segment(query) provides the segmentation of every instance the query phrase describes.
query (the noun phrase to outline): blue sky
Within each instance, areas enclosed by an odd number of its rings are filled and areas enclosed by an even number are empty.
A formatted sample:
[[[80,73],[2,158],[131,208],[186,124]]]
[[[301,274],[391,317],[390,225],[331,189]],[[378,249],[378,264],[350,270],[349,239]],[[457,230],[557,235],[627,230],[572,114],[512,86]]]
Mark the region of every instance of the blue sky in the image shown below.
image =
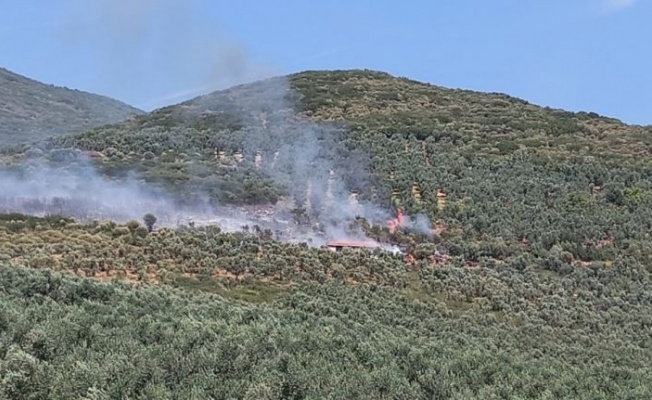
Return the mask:
[[[175,103],[205,92],[256,79],[310,69],[370,68],[443,86],[506,93],[542,105],[576,111],[593,111],[631,123],[652,124],[652,29],[652,0],[439,0],[329,0],[237,0],[0,0],[0,66],[41,81],[107,95],[146,109]]]

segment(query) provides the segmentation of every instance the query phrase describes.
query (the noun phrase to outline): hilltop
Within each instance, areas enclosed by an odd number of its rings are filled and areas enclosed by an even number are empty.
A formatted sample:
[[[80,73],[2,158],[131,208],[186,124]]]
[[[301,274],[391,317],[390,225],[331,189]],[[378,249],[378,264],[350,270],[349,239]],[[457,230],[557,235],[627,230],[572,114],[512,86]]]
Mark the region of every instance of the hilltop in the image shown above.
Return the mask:
[[[418,140],[440,141],[448,138],[473,155],[509,154],[521,150],[540,155],[570,157],[580,155],[611,157],[634,157],[650,155],[652,126],[634,126],[625,124],[614,118],[605,117],[592,112],[571,112],[532,104],[525,100],[500,93],[490,93],[446,88],[374,71],[357,71],[308,71],[291,76],[292,83],[303,95],[303,107],[309,116],[326,121],[347,120],[355,130],[373,131],[388,136],[414,137]]]
[[[604,117],[592,112],[572,112],[540,106],[501,93],[487,93],[447,88],[398,77],[383,72],[364,70],[309,71],[239,86],[219,91],[176,105],[165,107],[130,121],[68,139],[65,144],[79,143],[89,147],[88,138],[110,134],[92,145],[97,150],[116,144],[115,137],[127,132],[138,137],[157,131],[169,131],[175,128],[187,128],[190,135],[195,137],[208,130],[215,132],[227,130],[234,132],[244,127],[261,126],[260,112],[274,116],[297,112],[299,116],[318,122],[344,123],[353,134],[369,133],[388,139],[399,138],[433,142],[453,142],[461,153],[475,156],[492,155],[506,155],[523,151],[545,157],[599,156],[608,158],[629,159],[650,155],[652,126],[627,125],[614,118]],[[128,150],[123,143],[121,151]]]
[[[107,97],[76,90],[48,85],[12,72],[0,67],[0,144],[3,146],[29,142],[55,135],[80,132],[95,127],[120,121],[143,113],[143,111]]]

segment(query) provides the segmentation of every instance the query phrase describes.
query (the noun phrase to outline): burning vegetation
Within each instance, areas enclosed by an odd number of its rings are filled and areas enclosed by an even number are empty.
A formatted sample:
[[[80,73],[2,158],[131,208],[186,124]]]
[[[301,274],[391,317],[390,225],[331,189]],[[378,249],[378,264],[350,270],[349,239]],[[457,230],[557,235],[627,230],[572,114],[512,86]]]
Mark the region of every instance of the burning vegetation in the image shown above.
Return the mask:
[[[210,141],[207,156],[215,171],[200,171],[196,176],[207,175],[199,184],[193,179],[176,179],[173,185],[162,186],[125,171],[115,178],[104,173],[115,159],[128,157],[128,152],[60,150],[55,161],[47,153],[39,158],[29,159],[13,172],[0,170],[0,182],[5,191],[0,199],[0,211],[43,215],[58,214],[88,220],[140,221],[146,213],[156,216],[156,227],[165,227],[218,225],[224,231],[264,232],[279,241],[342,249],[382,249],[397,252],[395,236],[398,232],[424,234],[430,241],[434,237],[429,218],[424,215],[408,216],[403,208],[398,208],[393,218],[386,209],[371,201],[370,191],[374,186],[368,171],[369,155],[353,151],[344,144],[344,127],[315,122],[295,113],[295,96],[287,80],[275,78],[252,85],[255,96],[219,98],[207,94],[185,104],[184,113],[207,118],[220,114],[217,110],[227,109],[237,117],[239,129],[225,136],[221,131],[206,130]],[[154,156],[161,162],[169,162],[174,168],[175,174],[197,161],[175,148],[149,152],[138,161],[152,162]],[[274,184],[277,189],[264,191],[263,182]],[[384,231],[383,235],[373,235],[369,229]],[[414,195],[420,198],[421,191],[415,186]],[[241,182],[230,182],[241,176]],[[238,191],[249,191],[240,197]],[[177,193],[168,193],[172,187]]]
[[[387,221],[387,227],[390,233],[395,233],[397,229],[406,227],[406,219],[404,211],[402,208],[398,208],[396,212],[396,217],[391,219]]]

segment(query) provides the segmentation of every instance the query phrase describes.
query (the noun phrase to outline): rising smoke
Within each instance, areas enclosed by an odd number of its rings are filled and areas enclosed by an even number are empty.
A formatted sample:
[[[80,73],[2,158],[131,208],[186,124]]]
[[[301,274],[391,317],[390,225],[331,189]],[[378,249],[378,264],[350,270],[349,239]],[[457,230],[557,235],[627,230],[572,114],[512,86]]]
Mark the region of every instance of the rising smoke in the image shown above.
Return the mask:
[[[245,161],[250,160],[261,173],[287,189],[291,196],[290,208],[301,213],[312,226],[329,236],[341,236],[346,227],[357,217],[362,217],[369,221],[383,224],[389,216],[388,212],[368,201],[357,198],[356,193],[369,185],[368,160],[362,153],[349,150],[341,144],[347,140],[348,133],[344,127],[314,121],[298,114],[300,95],[293,89],[288,77],[277,77],[234,89],[230,97],[243,120],[247,122],[247,127],[238,132],[241,152]],[[208,95],[199,98],[193,102],[203,109],[213,109],[216,97]],[[364,235],[358,231],[357,236]]]
[[[175,198],[162,189],[148,185],[133,174],[119,181],[107,178],[98,172],[80,151],[66,161],[57,165],[40,159],[34,159],[13,168],[0,168],[0,185],[3,189],[0,195],[0,212],[15,212],[37,216],[56,215],[72,216],[84,222],[110,220],[122,223],[132,220],[141,220],[146,213],[153,213],[157,218],[157,226],[173,228],[195,223],[219,225],[226,232],[240,231],[245,226],[277,229],[283,225],[270,220],[263,221],[235,207],[216,207],[206,199],[197,199],[191,205],[179,198]]]
[[[217,102],[230,101],[229,110],[245,121],[245,127],[233,134],[243,158],[242,167],[257,168],[260,173],[288,190],[290,198],[276,206],[271,217],[263,218],[239,208],[209,205],[208,199],[188,205],[159,189],[148,186],[134,175],[120,182],[103,177],[83,156],[76,156],[62,168],[33,160],[15,170],[0,170],[0,211],[14,211],[32,214],[62,214],[84,219],[111,219],[121,222],[133,219],[140,220],[145,213],[155,213],[159,226],[174,226],[190,221],[217,224],[227,231],[240,230],[245,224],[286,232],[281,239],[295,242],[308,240],[317,245],[324,244],[327,239],[366,239],[366,235],[352,223],[358,217],[383,225],[390,216],[388,212],[355,193],[371,183],[366,155],[343,146],[347,139],[347,131],[341,126],[319,123],[297,114],[301,95],[292,89],[289,78],[277,77],[228,90],[226,96],[205,95],[190,101],[195,106],[208,112],[225,106]],[[99,0],[95,2],[76,1],[77,12],[85,11],[104,22],[99,26],[78,26],[85,33],[73,35],[97,44],[107,70],[102,75],[108,85],[148,92],[152,87],[162,87],[150,72],[154,66],[166,69],[164,76],[173,76],[176,84],[188,95],[196,87],[212,88],[260,78],[267,69],[250,62],[243,47],[232,41],[218,40],[191,22],[191,2],[179,0]],[[429,221],[421,216],[410,220],[410,226],[420,231],[431,232]],[[159,47],[147,40],[153,29],[162,32]],[[292,218],[301,224],[291,224]],[[167,33],[167,26],[175,27]]]
[[[366,239],[365,235],[353,222],[359,216],[370,222],[384,225],[390,214],[371,202],[356,198],[351,192],[369,184],[366,160],[360,153],[347,151],[340,143],[346,139],[347,131],[341,127],[312,121],[297,114],[298,93],[293,90],[288,79],[283,77],[261,81],[229,90],[225,95],[209,95],[200,97],[190,102],[196,107],[208,111],[224,107],[225,98],[232,99],[227,108],[245,121],[245,127],[228,135],[238,139],[242,163],[241,168],[256,168],[260,173],[286,189],[290,196],[273,209],[271,217],[263,218],[235,207],[211,206],[208,198],[191,205],[166,193],[163,189],[148,186],[134,174],[121,181],[111,180],[100,174],[82,152],[74,151],[56,166],[36,156],[14,171],[0,170],[0,184],[5,189],[0,197],[0,210],[42,215],[47,214],[69,215],[85,220],[111,219],[121,222],[133,219],[140,220],[145,213],[154,213],[159,219],[159,226],[174,226],[191,221],[207,224],[217,224],[227,231],[240,230],[242,226],[256,225],[285,233],[281,239],[291,241],[310,241],[316,245],[324,244],[327,239]],[[293,219],[299,224],[292,224]]]
[[[301,168],[330,168],[329,160],[312,156],[319,154],[319,148],[308,149],[307,145],[318,146],[312,137],[303,135],[304,142],[286,142],[284,152],[277,151],[276,166],[269,169],[270,175],[294,188],[291,193],[305,203],[281,204],[273,209],[273,215],[264,217],[240,207],[212,204],[208,198],[196,200],[189,204],[186,200],[172,196],[164,190],[147,184],[134,174],[119,180],[110,179],[98,172],[87,157],[81,152],[72,152],[67,160],[54,163],[38,158],[29,159],[21,165],[10,168],[0,168],[0,187],[4,188],[0,196],[0,212],[16,212],[38,216],[53,215],[71,216],[83,221],[101,220],[112,220],[123,223],[132,220],[141,220],[146,213],[152,213],[158,217],[157,227],[176,227],[195,223],[199,225],[214,224],[226,231],[241,231],[245,225],[282,233],[279,239],[290,242],[307,242],[317,246],[323,245],[329,238],[365,238],[360,230],[352,230],[349,225],[357,215],[376,218],[384,215],[382,211],[372,205],[364,203],[353,204],[347,201],[343,183],[332,174],[327,182],[315,180]],[[293,208],[304,208],[305,221],[313,224],[295,224],[288,220],[288,215]],[[313,199],[323,196],[333,198],[329,205],[315,201],[305,210],[304,205],[311,202],[301,192],[309,188],[314,194]],[[299,157],[291,157],[297,150],[314,150]],[[261,141],[256,148],[263,148],[267,142]],[[269,167],[268,163],[261,162],[260,169]]]
[[[0,210],[6,212],[18,212],[37,215],[57,214],[73,216],[84,220],[101,219],[111,219],[122,222],[132,219],[140,219],[145,213],[156,211],[167,224],[173,216],[169,213],[177,208],[173,200],[151,188],[147,188],[133,176],[119,182],[111,180],[99,174],[83,156],[79,155],[58,166],[39,159],[32,160],[12,169],[0,169],[0,185],[3,189],[0,195]]]
[[[148,110],[216,90],[278,74],[280,71],[268,62],[263,63],[253,62],[245,46],[222,31],[219,17],[201,11],[198,0],[70,0],[65,10],[63,27],[59,33],[64,53],[67,48],[84,49],[87,56],[89,80],[99,92]]]

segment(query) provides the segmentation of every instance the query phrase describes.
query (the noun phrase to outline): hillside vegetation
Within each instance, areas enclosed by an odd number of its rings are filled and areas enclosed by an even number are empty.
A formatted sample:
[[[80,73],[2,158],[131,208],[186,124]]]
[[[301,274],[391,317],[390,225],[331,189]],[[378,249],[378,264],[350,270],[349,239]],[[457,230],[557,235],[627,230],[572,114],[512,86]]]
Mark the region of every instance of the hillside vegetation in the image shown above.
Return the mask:
[[[214,228],[150,233],[137,223],[79,225],[67,220],[25,218],[14,214],[0,226],[3,245],[0,252],[5,267],[0,268],[0,398],[243,398],[247,399],[390,398],[572,398],[583,399],[648,398],[651,394],[652,300],[649,273],[632,257],[624,257],[608,269],[598,265],[552,272],[559,259],[511,259],[501,264],[487,260],[478,268],[465,268],[461,259],[433,268],[422,262],[410,272],[399,259],[286,245],[253,235],[218,233]],[[110,285],[92,282],[75,274],[114,283]]]
[[[248,144],[252,137],[262,137],[275,131],[315,129],[304,120],[329,121],[326,143],[335,147],[333,165],[341,167],[335,172],[346,180],[355,174],[355,168],[344,161],[356,157],[370,171],[367,179],[347,181],[350,190],[360,191],[362,199],[372,200],[388,209],[401,205],[410,213],[423,212],[449,233],[449,240],[472,241],[503,240],[512,246],[527,241],[534,249],[538,244],[549,250],[554,244],[573,254],[575,260],[604,261],[592,251],[602,242],[617,247],[645,246],[652,195],[652,165],[645,156],[650,142],[650,127],[634,127],[590,114],[577,114],[541,108],[506,96],[445,89],[369,71],[337,71],[333,72],[308,72],[291,76],[289,81],[298,91],[288,91],[282,78],[237,87],[166,108],[118,125],[108,126],[84,134],[49,140],[37,153],[63,164],[78,149],[95,151],[98,169],[111,176],[119,176],[134,169],[149,182],[162,182],[185,198],[207,193],[219,202],[244,203],[274,202],[289,189],[269,179],[264,168],[254,168],[255,148]],[[33,157],[34,149],[23,152],[6,154],[5,159]],[[241,151],[245,160],[238,163],[233,156]],[[506,124],[497,124],[491,115],[500,116]],[[444,113],[451,117],[442,121],[434,116]],[[295,117],[292,107],[300,108],[300,117]],[[517,129],[517,122],[532,128]],[[588,146],[572,147],[586,140]],[[303,185],[307,182],[289,182],[293,185]]]
[[[83,150],[103,174],[120,179],[132,170],[151,183],[162,184],[186,199],[207,194],[216,202],[265,205],[304,188],[305,181],[281,182],[270,173],[275,158],[267,150],[257,166],[256,152],[282,146],[281,137],[301,138],[300,132],[311,131],[348,189],[388,210],[398,207],[427,216],[436,229],[434,238],[352,220],[378,241],[402,245],[414,259],[409,263],[401,256],[378,251],[335,251],[275,241],[273,233],[253,226],[245,232],[226,233],[216,226],[149,230],[142,223],[80,222],[57,216],[39,218],[16,214],[1,215],[0,225],[0,398],[368,398],[646,399],[651,397],[652,301],[652,176],[650,127],[632,126],[591,113],[573,113],[540,107],[505,95],[446,89],[372,71],[312,71],[236,87],[81,134],[50,139],[35,146],[16,146],[0,154],[3,164],[48,160],[62,169]]]
[[[115,123],[136,115],[143,114],[142,111],[123,103],[103,96],[45,84],[14,73],[0,67],[0,147],[44,139],[50,136],[79,132],[110,123]]]
[[[149,182],[161,182],[185,196],[209,194],[216,202],[263,203],[276,201],[288,188],[271,181],[264,172],[252,167],[258,149],[250,144],[252,137],[265,137],[275,130],[301,130],[308,121],[328,124],[329,146],[335,147],[339,166],[353,154],[370,166],[372,180],[348,182],[351,188],[388,205],[392,191],[400,192],[401,201],[409,203],[413,183],[417,184],[424,198],[423,208],[434,213],[434,199],[437,186],[448,191],[445,174],[431,169],[451,169],[449,159],[457,160],[453,173],[459,175],[460,164],[468,164],[463,173],[474,173],[467,168],[484,163],[509,168],[540,168],[545,175],[548,169],[563,169],[565,164],[579,165],[590,171],[583,179],[598,186],[605,180],[603,168],[633,162],[645,166],[644,160],[650,151],[650,127],[634,127],[590,113],[572,113],[538,107],[508,96],[446,89],[370,71],[336,71],[332,72],[308,72],[237,87],[156,111],[121,124],[104,127],[79,135],[55,139],[39,146],[52,159],[66,159],[66,149],[94,150],[102,160],[97,166],[113,177],[135,169]],[[344,176],[357,168],[344,165],[337,173]],[[236,163],[233,156],[242,151],[244,162]],[[25,152],[27,148],[15,148],[12,152]],[[272,154],[264,154],[268,163]],[[465,196],[459,191],[452,196]]]
[[[628,158],[650,155],[652,127],[630,126],[612,118],[603,117],[591,112],[574,113],[531,104],[524,100],[497,93],[484,93],[465,90],[453,90],[373,71],[348,71],[318,72],[299,73],[292,77],[293,84],[303,95],[303,109],[312,117],[327,121],[347,120],[355,132],[371,134],[383,134],[389,138],[401,137],[445,144],[452,143],[465,155],[504,155],[523,152],[541,157],[574,158],[585,156]]]

